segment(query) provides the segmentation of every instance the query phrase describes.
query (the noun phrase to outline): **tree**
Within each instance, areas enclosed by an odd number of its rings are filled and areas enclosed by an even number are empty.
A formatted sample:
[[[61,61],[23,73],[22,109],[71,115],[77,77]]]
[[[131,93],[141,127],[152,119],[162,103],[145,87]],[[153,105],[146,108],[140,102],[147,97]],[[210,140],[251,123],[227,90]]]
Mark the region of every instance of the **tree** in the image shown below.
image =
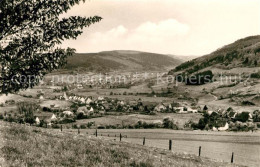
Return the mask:
[[[209,108],[205,105],[203,108],[203,111],[207,111],[208,109]]]
[[[35,121],[34,116],[34,112],[35,112],[40,108],[39,105],[38,105],[34,103],[26,102],[19,102],[17,105],[18,111],[20,115],[23,115],[24,119],[25,122],[28,123],[33,124]]]
[[[75,50],[71,48],[63,49],[58,46],[66,39],[76,39],[81,34],[84,27],[87,27],[94,23],[99,22],[102,18],[98,16],[88,17],[73,16],[66,18],[61,18],[60,15],[68,11],[73,6],[80,3],[81,1],[85,2],[85,0],[1,0],[0,3],[0,60],[0,94],[14,92],[15,92],[21,89],[26,89],[35,86],[44,75],[53,70],[59,68],[65,64],[67,56],[72,56]]]
[[[249,62],[249,58],[247,56],[243,62],[243,64],[248,64]]]
[[[256,59],[254,62],[255,68],[258,64],[257,60]]]

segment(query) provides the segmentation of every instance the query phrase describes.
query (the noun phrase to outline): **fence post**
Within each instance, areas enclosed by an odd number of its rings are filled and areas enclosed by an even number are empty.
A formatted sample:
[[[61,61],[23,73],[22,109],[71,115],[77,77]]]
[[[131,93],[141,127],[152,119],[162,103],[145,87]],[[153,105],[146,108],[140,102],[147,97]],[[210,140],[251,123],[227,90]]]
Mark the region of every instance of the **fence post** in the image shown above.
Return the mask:
[[[98,133],[96,128],[96,133],[95,134],[97,138]]]
[[[78,134],[80,134],[80,128],[78,128]]]
[[[169,140],[169,150],[172,150],[172,140]]]
[[[231,163],[233,163],[234,159],[234,152],[232,152]]]
[[[62,124],[61,126],[61,132],[62,130]]]
[[[143,145],[145,145],[145,136],[143,139]]]
[[[122,138],[121,132],[120,135],[120,142]]]
[[[199,157],[201,154],[201,146],[199,146]]]

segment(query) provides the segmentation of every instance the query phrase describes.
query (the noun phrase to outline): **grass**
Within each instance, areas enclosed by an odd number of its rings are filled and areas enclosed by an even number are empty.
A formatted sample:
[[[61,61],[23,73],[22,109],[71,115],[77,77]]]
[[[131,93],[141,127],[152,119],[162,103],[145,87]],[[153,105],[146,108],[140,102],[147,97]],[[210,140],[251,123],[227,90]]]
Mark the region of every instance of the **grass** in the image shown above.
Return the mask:
[[[150,115],[134,114],[124,115],[126,114],[120,115],[110,115],[103,117],[99,118],[85,119],[81,120],[77,120],[76,124],[82,125],[80,124],[86,124],[89,122],[95,122],[96,125],[100,125],[104,126],[109,125],[123,125],[121,124],[128,125],[133,125],[137,123],[139,121],[143,121],[147,123],[154,123],[160,121],[162,122],[164,118],[169,117],[169,118],[174,120],[175,124],[176,122],[180,128],[183,128],[185,123],[191,120],[194,122],[198,122],[201,117],[202,117],[201,114],[197,113],[180,114],[174,113],[158,113],[155,115]]]
[[[59,132],[48,129],[41,129],[33,127],[28,127],[24,125],[12,124],[0,122],[0,130],[5,142],[3,147],[1,149],[1,154],[5,159],[6,166],[75,166],[124,166],[141,167],[164,166],[233,166],[227,163],[214,162],[204,158],[203,159],[192,155],[176,154],[169,151],[121,142],[111,140],[98,137],[98,138],[91,136],[83,135],[77,135],[67,132]]]

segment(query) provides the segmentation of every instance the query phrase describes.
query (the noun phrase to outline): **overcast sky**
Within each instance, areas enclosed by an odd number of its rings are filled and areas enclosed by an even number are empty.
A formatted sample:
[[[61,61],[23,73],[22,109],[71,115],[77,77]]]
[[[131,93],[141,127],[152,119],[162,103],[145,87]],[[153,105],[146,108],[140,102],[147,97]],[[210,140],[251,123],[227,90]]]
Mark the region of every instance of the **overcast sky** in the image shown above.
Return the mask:
[[[73,47],[80,53],[85,53],[112,50],[133,50],[144,51],[167,54],[182,55],[202,55],[207,54],[217,49],[238,39],[253,35],[260,35],[260,0],[90,0],[85,2],[72,8],[65,16],[77,15],[84,16],[91,16],[98,15],[104,18],[102,21],[88,28],[84,29],[84,33],[76,40],[65,41],[62,47]]]

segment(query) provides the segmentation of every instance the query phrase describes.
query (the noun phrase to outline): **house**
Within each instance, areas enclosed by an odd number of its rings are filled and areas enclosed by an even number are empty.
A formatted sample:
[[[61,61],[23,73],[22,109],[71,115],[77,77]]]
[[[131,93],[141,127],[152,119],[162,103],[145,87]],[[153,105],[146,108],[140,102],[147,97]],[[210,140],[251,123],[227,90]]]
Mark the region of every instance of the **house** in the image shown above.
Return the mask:
[[[67,116],[73,116],[75,114],[73,112],[69,111],[63,111],[63,114]]]
[[[86,106],[81,106],[83,107],[79,107],[77,111],[77,113],[83,113],[85,116],[88,110]]]
[[[210,115],[214,112],[210,110],[211,111],[205,111]]]
[[[189,107],[187,107],[187,111],[190,113],[197,113],[199,111],[197,109],[193,109]]]
[[[40,124],[40,120],[37,116],[35,120],[36,125],[39,125]]]
[[[55,114],[53,114],[51,118],[51,121],[57,121],[57,118]]]
[[[174,110],[178,113],[188,113],[188,109],[185,107],[174,107]]]
[[[251,113],[249,113],[249,117],[248,120],[249,122],[253,122],[253,117]]]
[[[154,109],[154,111],[158,112],[162,112],[167,110],[167,109],[165,105],[161,103],[162,104],[158,104]]]
[[[137,106],[138,104],[138,102],[134,100],[130,100],[132,101],[129,101],[129,105],[133,107]]]
[[[68,100],[68,97],[65,91],[63,96],[66,101]]]
[[[213,131],[217,131],[219,130],[215,127],[213,127],[212,129]]]
[[[45,100],[44,99],[43,95],[40,95],[39,99],[41,100]]]
[[[79,98],[81,99],[79,100],[81,103],[85,103],[85,98],[81,97],[83,98]]]
[[[229,124],[227,122],[224,127],[219,127],[218,130],[221,131],[225,131],[229,129]]]
[[[92,106],[88,111],[91,113],[95,111],[94,110]]]
[[[91,98],[87,98],[86,103],[87,104],[88,104],[92,103],[92,99]]]
[[[100,96],[99,96],[97,100],[99,101],[103,101],[104,99],[104,97]]]
[[[117,102],[117,106],[118,105],[124,106],[125,104],[125,102],[121,100]]]
[[[83,89],[83,85],[81,84],[77,84],[77,88],[79,89]]]

